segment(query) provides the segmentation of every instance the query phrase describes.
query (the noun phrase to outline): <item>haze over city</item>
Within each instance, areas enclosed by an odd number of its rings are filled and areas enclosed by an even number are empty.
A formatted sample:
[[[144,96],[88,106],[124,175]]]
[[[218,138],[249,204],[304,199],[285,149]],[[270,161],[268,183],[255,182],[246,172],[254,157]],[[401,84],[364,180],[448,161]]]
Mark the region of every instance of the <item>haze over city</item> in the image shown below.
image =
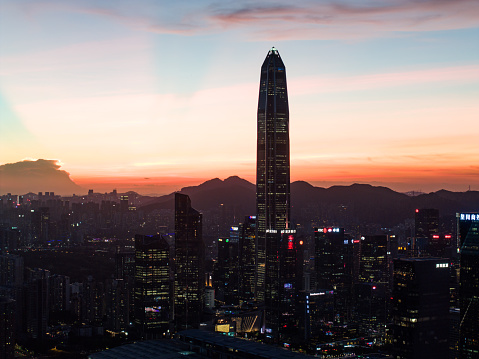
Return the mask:
[[[258,65],[273,45],[280,51],[287,68],[290,111],[291,160],[291,180],[305,180],[315,185],[327,187],[335,184],[368,183],[387,186],[397,191],[450,189],[454,191],[479,190],[478,96],[479,92],[479,4],[475,1],[432,1],[298,2],[293,5],[287,1],[237,2],[184,1],[175,3],[152,1],[0,1],[0,171],[8,176],[8,164],[30,159],[47,159],[37,164],[47,170],[67,170],[73,181],[84,188],[105,191],[115,189],[162,194],[212,178],[236,175],[255,183],[255,142],[259,71]]]

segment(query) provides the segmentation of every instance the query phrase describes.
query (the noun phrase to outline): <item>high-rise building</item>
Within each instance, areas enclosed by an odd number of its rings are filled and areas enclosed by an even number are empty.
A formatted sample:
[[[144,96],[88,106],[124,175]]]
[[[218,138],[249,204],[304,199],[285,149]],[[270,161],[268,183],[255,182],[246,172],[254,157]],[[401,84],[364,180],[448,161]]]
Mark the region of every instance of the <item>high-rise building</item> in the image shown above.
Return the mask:
[[[355,287],[356,316],[359,323],[360,328],[364,333],[382,331],[387,323],[387,301],[389,277],[388,278],[389,270],[388,253],[387,249],[388,245],[388,239],[387,235],[367,235],[361,237],[360,246],[360,261],[359,280]]]
[[[258,297],[260,301],[264,300],[265,275],[267,238],[266,234],[276,234],[278,230],[289,228],[290,204],[290,166],[289,143],[289,114],[285,66],[277,50],[273,47],[269,52],[261,68],[260,86],[257,116],[257,177],[256,190],[258,257],[257,281],[258,285]],[[270,235],[269,240],[278,242],[278,236]]]
[[[70,279],[68,276],[60,275],[55,274],[55,275],[50,276],[50,311],[58,313],[65,312],[70,310],[70,294],[71,290],[70,285]]]
[[[428,238],[432,235],[438,233],[439,225],[439,209],[416,209],[415,214],[415,237],[423,237]]]
[[[15,300],[7,297],[0,296],[0,358],[14,358],[15,340],[15,312],[16,307],[15,304]]]
[[[315,250],[315,266],[316,288],[319,291],[334,291],[334,305],[335,321],[343,324],[347,323],[351,315],[351,308],[355,254],[355,247],[359,244],[346,237],[344,232],[344,228],[332,227],[327,227],[323,228],[314,228]]]
[[[256,216],[247,216],[241,227],[241,232],[239,240],[239,292],[240,300],[245,301],[250,301],[255,299],[255,285],[256,281],[255,277],[256,273],[255,269],[256,267],[256,253],[257,255],[256,246],[257,246],[256,239]]]
[[[230,234],[229,238],[218,238],[218,257],[215,266],[215,278],[216,284],[215,288],[218,299],[228,305],[239,304],[239,278],[238,274],[239,266],[239,226],[232,226],[230,229]]]
[[[479,357],[479,213],[462,213],[458,215],[459,223],[458,233],[459,235],[460,269],[459,297],[460,317],[460,335],[459,350],[461,359],[470,359]]]
[[[166,334],[169,330],[170,316],[170,283],[169,246],[165,239],[160,235],[147,236],[145,235],[135,235],[135,279],[134,284],[135,288],[134,295],[135,319],[135,324],[140,330],[142,336],[146,338],[152,338],[159,337]]]
[[[289,309],[295,306],[290,302],[296,289],[296,283],[294,279],[296,267],[290,260],[294,260],[290,254],[295,251],[294,231],[290,229],[290,160],[289,137],[289,113],[285,67],[278,51],[273,47],[268,53],[261,69],[260,84],[257,117],[257,169],[256,198],[257,214],[256,218],[257,234],[256,276],[257,280],[256,296],[258,300],[265,303],[266,315],[266,330],[271,332],[273,337],[278,337],[280,327],[289,329],[287,324],[283,324],[279,318],[294,315]]]
[[[28,270],[28,275],[26,293],[26,330],[30,338],[35,339],[43,339],[46,334],[49,318],[49,281],[50,273],[48,270],[38,269]]]
[[[432,246],[433,241],[437,242],[439,227],[439,210],[430,208],[428,209],[416,209],[415,214],[415,231],[412,256],[429,256],[432,254],[429,247]]]
[[[112,279],[107,282],[106,301],[107,302],[106,309],[107,317],[106,324],[106,328],[113,331],[118,332],[126,330],[130,321],[129,320],[129,287],[124,279]],[[169,304],[168,295],[166,302]],[[166,309],[164,310],[169,310],[169,305]],[[145,318],[147,313],[145,311]]]
[[[432,258],[402,258],[394,260],[394,278],[392,298],[393,334],[393,342],[396,359],[448,358],[449,316],[449,263],[448,259]]]
[[[260,86],[257,116],[257,173],[256,196],[258,234],[264,237],[267,230],[280,230],[289,228],[290,212],[290,160],[289,137],[289,114],[285,66],[277,50],[273,47],[269,52],[261,68]]]
[[[202,237],[202,215],[191,206],[191,202],[189,196],[178,193],[175,193],[175,272],[174,295],[174,318],[175,328],[177,331],[194,328],[199,328],[204,300],[205,275],[204,262],[204,245]]]

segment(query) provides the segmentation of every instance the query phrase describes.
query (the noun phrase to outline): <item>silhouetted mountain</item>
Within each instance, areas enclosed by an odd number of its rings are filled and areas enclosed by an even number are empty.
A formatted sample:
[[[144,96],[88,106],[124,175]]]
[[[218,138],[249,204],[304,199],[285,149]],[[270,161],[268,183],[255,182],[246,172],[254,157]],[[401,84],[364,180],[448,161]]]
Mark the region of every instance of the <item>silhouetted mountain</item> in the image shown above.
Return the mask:
[[[296,181],[291,184],[292,219],[312,218],[337,219],[343,218],[345,222],[354,223],[377,223],[386,226],[393,226],[403,222],[407,218],[413,218],[415,208],[435,208],[439,209],[441,216],[453,215],[457,212],[468,211],[477,211],[479,207],[479,191],[460,192],[440,191],[412,197],[402,193],[396,192],[388,188],[361,184],[355,184],[348,186],[334,186],[327,188],[315,187],[305,181]],[[190,196],[194,208],[204,211],[217,207],[221,204],[228,206],[237,206],[245,212],[240,215],[250,215],[255,213],[255,185],[241,178],[235,176],[228,178],[223,181],[217,178],[207,181],[202,184],[183,188],[180,192]],[[174,209],[173,194],[156,198],[155,203],[139,208],[144,211],[162,208]]]
[[[242,207],[247,215],[255,212],[255,185],[247,181],[236,176],[232,176],[223,181],[217,178],[205,182],[197,186],[191,186],[182,188],[180,193],[189,195],[192,202],[193,207],[199,210],[206,210],[221,205]],[[140,210],[147,211],[157,209],[174,208],[174,194],[158,197],[156,202],[140,208]]]

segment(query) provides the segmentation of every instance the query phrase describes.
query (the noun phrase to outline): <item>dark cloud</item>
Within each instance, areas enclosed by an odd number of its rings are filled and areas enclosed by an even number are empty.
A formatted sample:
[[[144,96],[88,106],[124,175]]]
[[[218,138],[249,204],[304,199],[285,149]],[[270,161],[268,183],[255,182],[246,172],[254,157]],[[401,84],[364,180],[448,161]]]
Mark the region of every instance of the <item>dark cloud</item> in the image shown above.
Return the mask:
[[[20,162],[4,164],[0,166],[0,193],[5,193],[22,194],[30,192],[40,192],[48,191],[66,195],[76,193],[76,194],[83,193],[83,189],[72,181],[68,172],[60,169],[61,167],[57,160],[51,160],[40,159],[36,160],[25,160]]]

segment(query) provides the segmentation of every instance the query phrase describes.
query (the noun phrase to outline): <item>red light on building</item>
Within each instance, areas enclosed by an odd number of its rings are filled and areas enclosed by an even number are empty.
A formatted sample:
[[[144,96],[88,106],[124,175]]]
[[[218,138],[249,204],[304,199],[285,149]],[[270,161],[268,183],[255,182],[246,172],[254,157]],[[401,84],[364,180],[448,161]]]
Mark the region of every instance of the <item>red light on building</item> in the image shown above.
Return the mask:
[[[353,243],[358,244],[356,243],[360,243],[360,240],[353,240]]]
[[[445,235],[446,240],[447,239],[451,239],[452,237],[452,235]]]
[[[288,239],[288,250],[292,250],[294,248],[293,245],[293,236],[289,236]]]
[[[419,209],[416,209],[415,212],[418,213],[419,213]]]
[[[327,233],[327,228],[324,228],[323,231],[323,233]]]
[[[372,289],[375,290],[376,288],[376,286],[373,286]]]
[[[435,239],[439,239],[441,237],[438,235],[433,235],[434,240]]]

